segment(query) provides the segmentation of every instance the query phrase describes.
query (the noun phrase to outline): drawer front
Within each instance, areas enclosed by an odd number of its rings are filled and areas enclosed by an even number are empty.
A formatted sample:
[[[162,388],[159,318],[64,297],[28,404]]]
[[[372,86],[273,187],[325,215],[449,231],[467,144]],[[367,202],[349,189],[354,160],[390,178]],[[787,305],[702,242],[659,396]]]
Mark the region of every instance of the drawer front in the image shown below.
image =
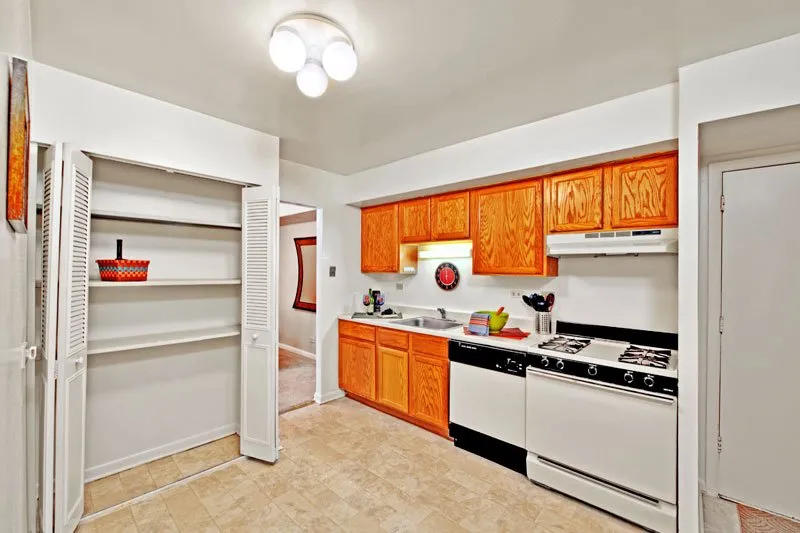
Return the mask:
[[[447,338],[416,334],[410,334],[410,350],[413,352],[420,353],[447,358],[448,354],[448,340]]]
[[[339,320],[339,335],[374,342],[375,340],[375,327],[344,320]]]
[[[379,345],[393,348],[401,350],[408,350],[409,344],[409,337],[408,333],[385,328],[377,328],[377,340]]]

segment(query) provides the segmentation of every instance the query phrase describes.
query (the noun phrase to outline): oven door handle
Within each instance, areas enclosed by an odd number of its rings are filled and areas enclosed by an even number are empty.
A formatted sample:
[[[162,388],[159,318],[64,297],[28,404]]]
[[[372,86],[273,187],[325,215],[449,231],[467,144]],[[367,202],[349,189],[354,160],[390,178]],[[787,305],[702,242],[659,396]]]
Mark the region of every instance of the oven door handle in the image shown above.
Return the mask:
[[[645,391],[633,392],[618,386],[607,384],[600,384],[578,377],[569,376],[569,377],[538,369],[528,368],[527,371],[528,376],[536,376],[564,382],[615,393],[622,395],[638,398],[671,405],[675,403],[675,398],[673,397],[659,395]]]

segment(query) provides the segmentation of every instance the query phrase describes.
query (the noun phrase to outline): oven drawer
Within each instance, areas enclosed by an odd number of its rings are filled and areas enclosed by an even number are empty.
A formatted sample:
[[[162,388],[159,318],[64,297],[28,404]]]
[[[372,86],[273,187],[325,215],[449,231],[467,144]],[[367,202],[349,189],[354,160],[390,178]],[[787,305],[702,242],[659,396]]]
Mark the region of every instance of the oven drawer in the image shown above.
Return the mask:
[[[642,394],[536,369],[528,368],[526,383],[526,448],[537,455],[624,487],[670,503],[676,503],[677,431],[677,407],[675,398]]]

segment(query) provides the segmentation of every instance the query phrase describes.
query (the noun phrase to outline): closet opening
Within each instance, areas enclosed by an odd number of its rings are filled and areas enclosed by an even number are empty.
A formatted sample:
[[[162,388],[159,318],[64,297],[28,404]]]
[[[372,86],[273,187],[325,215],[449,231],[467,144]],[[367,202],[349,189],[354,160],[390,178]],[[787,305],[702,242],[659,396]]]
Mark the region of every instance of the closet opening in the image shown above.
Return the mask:
[[[82,407],[86,415],[68,418],[65,429],[73,436],[82,431],[85,441],[83,456],[70,454],[68,467],[83,472],[83,517],[103,511],[240,457],[241,336],[242,306],[242,185],[204,178],[88,155],[90,196],[75,211],[79,217],[88,210],[90,220],[88,237],[71,245],[88,251],[88,286],[77,289],[89,293],[86,323],[86,356],[74,365],[85,365],[85,396]],[[36,346],[42,346],[49,316],[42,310],[42,292],[47,290],[48,252],[46,226],[51,228],[52,202],[60,193],[52,185],[52,154],[44,146],[36,147],[37,210],[35,328]],[[47,368],[54,360],[37,361],[36,414],[40,447],[36,466],[41,503],[53,485],[53,466],[47,463],[47,449],[56,439],[47,434],[56,405],[54,390],[48,390]],[[118,258],[149,261],[146,281],[112,281],[102,280],[97,260]]]
[[[278,396],[279,414],[301,408],[313,403],[318,380],[317,325],[317,280],[320,255],[317,248],[318,230],[321,220],[317,208],[286,202],[280,202],[278,293],[278,340],[279,354],[278,377]]]

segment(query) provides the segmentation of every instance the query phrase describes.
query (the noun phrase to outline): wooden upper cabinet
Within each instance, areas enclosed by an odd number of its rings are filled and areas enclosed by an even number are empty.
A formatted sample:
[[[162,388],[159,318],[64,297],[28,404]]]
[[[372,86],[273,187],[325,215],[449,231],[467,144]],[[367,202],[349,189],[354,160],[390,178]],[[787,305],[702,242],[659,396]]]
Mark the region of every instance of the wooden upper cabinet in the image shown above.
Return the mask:
[[[425,198],[399,202],[399,217],[400,239],[400,243],[410,243],[427,242],[431,240],[431,202],[430,198]]]
[[[545,214],[549,233],[600,230],[603,226],[603,167],[598,167],[582,171],[554,176],[544,180],[545,194]]]
[[[610,166],[607,170],[610,186],[606,189],[608,207],[606,212],[610,212],[610,227],[615,229],[628,228],[677,226],[678,222],[678,190],[677,153]]]
[[[439,195],[431,199],[431,237],[433,241],[469,239],[470,234],[470,191],[463,191],[450,194]]]
[[[471,191],[471,219],[473,246],[473,274],[544,275],[546,269],[543,219],[543,184],[541,178],[479,189]]]
[[[361,272],[398,272],[400,267],[400,256],[398,222],[398,203],[361,209]]]

